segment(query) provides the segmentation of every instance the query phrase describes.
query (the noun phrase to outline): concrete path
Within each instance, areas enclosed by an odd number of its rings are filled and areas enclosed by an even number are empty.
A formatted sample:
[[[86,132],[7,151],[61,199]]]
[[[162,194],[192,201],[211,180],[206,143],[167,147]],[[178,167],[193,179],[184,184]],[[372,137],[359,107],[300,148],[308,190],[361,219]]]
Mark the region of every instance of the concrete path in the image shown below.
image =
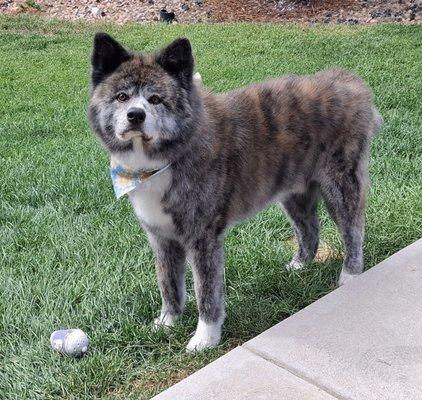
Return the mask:
[[[336,290],[222,357],[154,398],[158,400],[275,400],[281,399],[302,400],[350,399],[357,400],[422,400],[422,243],[421,239],[390,257],[351,282]]]

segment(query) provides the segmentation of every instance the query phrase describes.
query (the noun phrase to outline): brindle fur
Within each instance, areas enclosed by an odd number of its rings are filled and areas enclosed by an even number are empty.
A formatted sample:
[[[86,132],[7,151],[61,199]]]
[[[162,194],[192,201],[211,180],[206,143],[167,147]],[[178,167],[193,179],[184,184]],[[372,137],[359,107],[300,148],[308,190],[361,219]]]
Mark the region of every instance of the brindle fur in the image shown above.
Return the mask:
[[[157,140],[142,145],[143,158],[161,165],[171,163],[171,182],[160,202],[176,228],[170,233],[157,226],[143,224],[156,255],[156,269],[163,302],[162,313],[177,317],[183,310],[185,299],[184,275],[186,254],[192,263],[200,321],[221,324],[224,318],[223,281],[223,237],[228,227],[258,212],[274,201],[280,203],[291,221],[300,247],[293,261],[300,264],[312,261],[318,248],[319,224],[316,209],[321,194],[342,235],[345,247],[344,276],[360,274],[363,269],[362,249],[365,199],[368,185],[367,168],[369,140],[381,126],[382,119],[373,106],[371,90],[355,74],[342,70],[329,70],[308,76],[287,76],[255,84],[223,94],[214,94],[191,82],[194,64],[190,45],[187,39],[179,39],[160,52],[150,55],[130,53],[107,35],[98,33],[94,41],[92,91],[89,112],[90,125],[111,154],[135,152],[132,142],[121,142],[115,136],[113,121],[115,107],[112,98],[123,85],[142,92],[151,87],[164,98],[161,118],[173,118],[177,123],[172,130],[164,129]]]

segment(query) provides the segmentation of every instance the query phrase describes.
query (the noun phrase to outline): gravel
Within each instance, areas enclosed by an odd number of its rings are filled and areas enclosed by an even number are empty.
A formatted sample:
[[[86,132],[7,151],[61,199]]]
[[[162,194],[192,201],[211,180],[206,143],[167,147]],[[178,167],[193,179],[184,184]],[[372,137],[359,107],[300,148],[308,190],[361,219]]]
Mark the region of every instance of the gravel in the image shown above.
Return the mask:
[[[422,1],[418,0],[224,0],[130,0],[61,0],[57,1],[47,0],[0,0],[0,13],[9,14],[34,14],[43,15],[54,18],[70,20],[106,21],[121,24],[128,22],[137,22],[142,23],[160,21],[160,11],[175,12],[175,23],[254,21],[260,22],[269,21],[273,22],[294,21],[305,23],[329,23],[352,24],[387,22],[418,23],[422,22]]]

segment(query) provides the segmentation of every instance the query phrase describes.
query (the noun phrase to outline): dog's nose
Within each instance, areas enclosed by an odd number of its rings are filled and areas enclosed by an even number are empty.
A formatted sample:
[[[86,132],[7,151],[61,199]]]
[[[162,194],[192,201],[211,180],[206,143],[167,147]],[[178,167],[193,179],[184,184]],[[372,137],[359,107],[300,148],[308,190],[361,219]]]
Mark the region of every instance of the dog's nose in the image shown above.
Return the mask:
[[[146,117],[145,111],[143,109],[134,107],[130,107],[127,113],[127,120],[133,124],[138,124],[143,123]]]

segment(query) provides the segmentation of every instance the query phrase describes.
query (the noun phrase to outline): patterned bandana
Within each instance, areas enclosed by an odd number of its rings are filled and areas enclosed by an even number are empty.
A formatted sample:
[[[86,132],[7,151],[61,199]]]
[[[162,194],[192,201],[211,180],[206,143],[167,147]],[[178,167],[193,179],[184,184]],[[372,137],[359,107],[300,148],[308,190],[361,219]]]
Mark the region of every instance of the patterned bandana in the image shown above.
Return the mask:
[[[140,186],[142,187],[148,180],[166,170],[170,165],[170,164],[160,169],[148,171],[142,171],[134,172],[124,168],[124,167],[112,159],[111,161],[110,170],[111,177],[115,194],[117,199],[122,197],[135,189]]]

